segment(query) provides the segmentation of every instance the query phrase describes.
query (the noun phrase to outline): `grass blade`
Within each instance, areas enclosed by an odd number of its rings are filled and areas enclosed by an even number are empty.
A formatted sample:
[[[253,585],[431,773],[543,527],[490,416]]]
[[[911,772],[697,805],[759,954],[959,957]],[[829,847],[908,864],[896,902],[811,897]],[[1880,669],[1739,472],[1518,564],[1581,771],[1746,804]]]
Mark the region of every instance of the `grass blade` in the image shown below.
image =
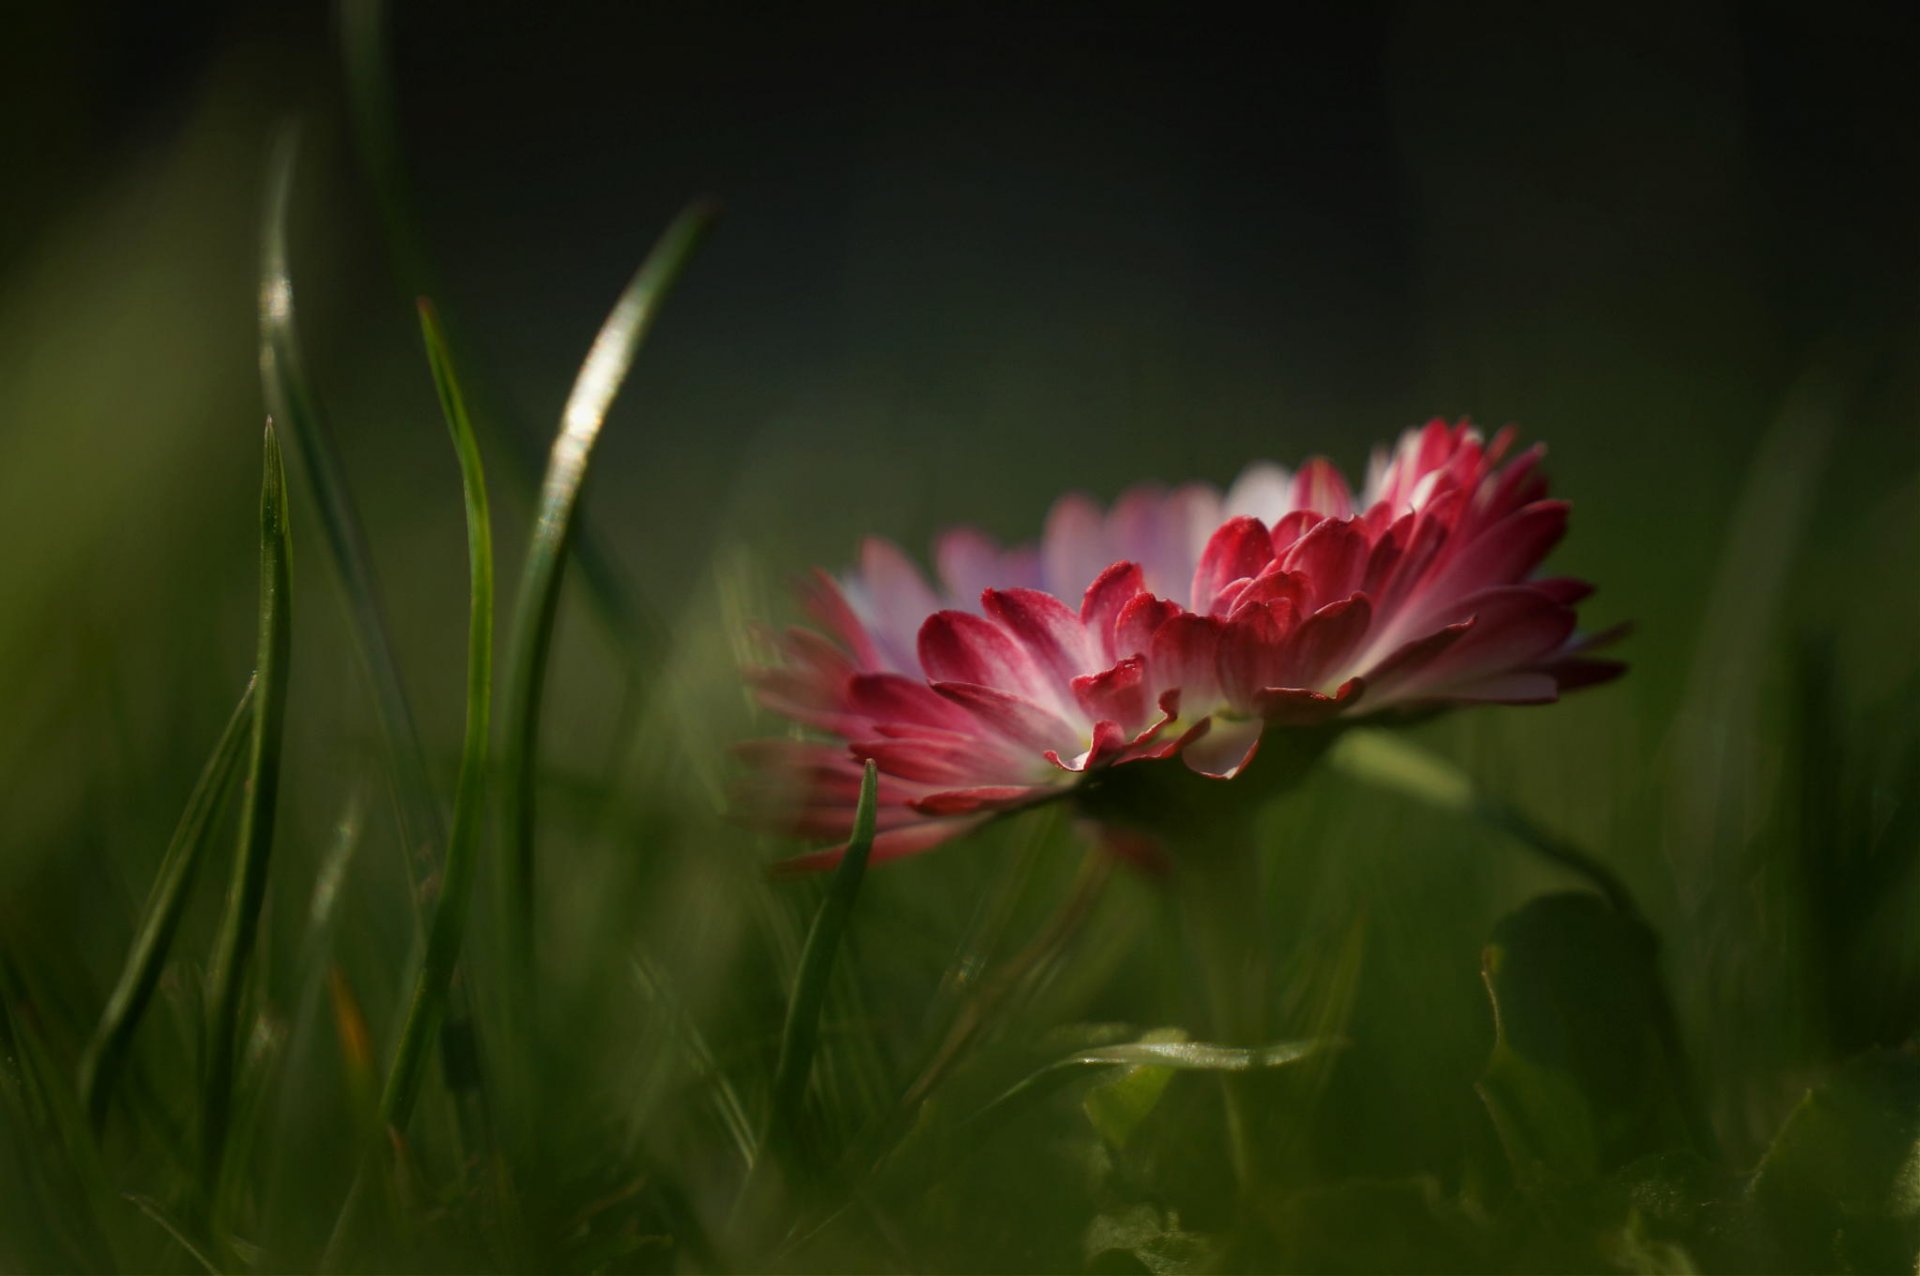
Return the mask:
[[[411,295],[444,295],[408,183],[394,100],[384,0],[343,0],[339,7],[341,53],[354,139],[378,204],[396,274]],[[660,619],[643,602],[593,524],[590,511],[581,512],[568,549],[592,605],[617,646],[636,662],[644,651],[658,649],[665,633]],[[482,367],[469,357],[466,394],[478,436],[484,435],[491,453],[505,462],[501,467],[508,490],[532,500],[537,491],[544,458],[533,434],[508,416],[497,394],[488,394]],[[442,337],[450,351],[466,350],[458,325]]]
[[[255,700],[233,875],[209,977],[210,1025],[202,1118],[202,1169],[209,1191],[218,1180],[231,1114],[243,977],[256,937],[274,831],[286,698],[290,636],[290,539],[286,484],[281,452],[271,420],[264,435],[261,522],[260,598]]]
[[[874,762],[866,762],[851,838],[807,936],[783,1030],[773,1082],[767,1136],[762,1143],[762,1157],[770,1145],[776,1149],[789,1146],[817,1043],[819,1019],[834,961],[864,874],[874,838],[877,774]]]
[[[248,740],[257,681],[251,678],[202,771],[170,840],[125,964],[79,1067],[78,1087],[82,1106],[95,1133],[102,1127],[121,1066],[162,971],[217,810]]]
[[[348,603],[357,651],[372,684],[417,911],[422,907],[418,887],[436,871],[446,831],[433,792],[418,728],[399,673],[363,528],[350,496],[329,425],[305,373],[297,331],[288,252],[288,216],[298,151],[297,135],[290,127],[278,137],[271,162],[264,226],[260,283],[260,363],[263,388],[271,412],[288,434],[299,457],[308,495],[317,511],[328,555]]]
[[[515,609],[513,653],[509,670],[502,746],[508,849],[499,902],[513,971],[523,980],[531,974],[533,950],[534,769],[548,652],[557,608],[561,571],[591,453],[607,413],[660,306],[717,217],[714,207],[698,202],[682,212],[662,235],[609,314],[581,367],[565,407],[560,430],[553,443]]]
[[[470,603],[466,730],[442,890],[430,929],[428,944],[380,1104],[381,1123],[404,1132],[418,1092],[427,1045],[440,1024],[463,938],[478,853],[486,790],[492,685],[493,601],[493,552],[485,475],[478,446],[441,328],[431,304],[422,298],[418,306],[428,358],[461,469],[469,539]]]

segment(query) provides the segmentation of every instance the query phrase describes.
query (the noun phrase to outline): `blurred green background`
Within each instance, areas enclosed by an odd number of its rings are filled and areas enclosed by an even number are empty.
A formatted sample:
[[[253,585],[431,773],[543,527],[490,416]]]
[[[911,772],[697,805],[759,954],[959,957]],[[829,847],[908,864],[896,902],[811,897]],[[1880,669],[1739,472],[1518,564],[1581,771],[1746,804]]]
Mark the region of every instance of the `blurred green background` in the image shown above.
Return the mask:
[[[635,673],[571,579],[545,726],[542,924],[561,1055],[544,1096],[565,1173],[542,1185],[554,1219],[627,1188],[721,1229],[740,1166],[709,1104],[713,1080],[660,1025],[685,1019],[747,1109],[762,1102],[787,982],[817,885],[766,882],[761,866],[789,849],[724,820],[729,741],[780,729],[754,717],[734,675],[744,621],[790,618],[785,581],[879,533],[915,550],[956,522],[1028,539],[1058,492],[1233,475],[1246,461],[1323,453],[1357,471],[1369,446],[1435,414],[1522,426],[1576,512],[1553,568],[1599,582],[1588,623],[1636,622],[1627,680],[1548,709],[1476,711],[1419,728],[1419,741],[1620,871],[1657,927],[1684,1037],[1729,1165],[1750,1169],[1805,1088],[1855,1050],[1899,1044],[1916,1026],[1913,874],[1856,868],[1867,852],[1910,859],[1920,647],[1920,142],[1914,13],[1891,6],[1349,6],[1240,29],[1222,12],[1140,7],[399,4],[390,16],[399,139],[435,281],[485,419],[505,586],[514,580],[531,506],[501,436],[543,449],[581,355],[630,269],[688,196],[716,195],[727,213],[643,353],[596,456],[588,518],[651,622]],[[304,119],[292,262],[311,369],[333,420],[445,800],[458,762],[466,585],[458,477],[372,187],[355,156],[329,9],[25,3],[1,52],[0,581],[0,948],[20,969],[57,1056],[70,1060],[99,1012],[173,821],[252,661],[258,427],[254,281],[267,144],[283,116]],[[1490,830],[1328,776],[1275,810],[1267,870],[1290,1030],[1337,1030],[1351,1044],[1268,1113],[1294,1185],[1421,1180],[1447,1200],[1481,1199],[1499,1148],[1473,1085],[1493,1041],[1479,952],[1496,919],[1538,891],[1573,884]],[[304,489],[295,483],[296,620],[289,752],[264,959],[264,1022],[282,1032],[250,1226],[270,1265],[311,1266],[353,1165],[334,1021],[299,1019],[300,937],[316,865],[356,792],[369,813],[342,899],[332,956],[383,1042],[410,924],[369,700]],[[1014,823],[869,879],[831,1008],[812,1120],[832,1149],[873,1140],[940,1035],[941,989],[1002,890],[1011,913],[988,964],[1042,929],[1079,863],[1071,831],[1042,819]],[[1031,1117],[940,1203],[828,1232],[781,1265],[1022,1269],[1107,1261],[1086,1238],[1102,1207],[1075,1150],[1090,1137],[1070,1102]],[[1146,881],[1111,881],[1052,976],[1001,1011],[972,1065],[988,1085],[1066,1023],[1179,1024],[1178,946]],[[141,1050],[152,1113],[189,1112],[193,994],[224,867],[208,870]],[[1326,1255],[1292,1204],[1272,1264],[1417,1268],[1441,1250],[1369,1251],[1357,1224]],[[169,1162],[134,1122],[107,1144],[116,1190],[164,1195]],[[133,1212],[110,1226],[122,1263],[179,1266],[166,1234]],[[0,1204],[8,1266],[62,1266],[57,1243]],[[618,1264],[690,1263],[683,1233],[647,1215]],[[458,1267],[484,1259],[429,1228],[421,1253]]]

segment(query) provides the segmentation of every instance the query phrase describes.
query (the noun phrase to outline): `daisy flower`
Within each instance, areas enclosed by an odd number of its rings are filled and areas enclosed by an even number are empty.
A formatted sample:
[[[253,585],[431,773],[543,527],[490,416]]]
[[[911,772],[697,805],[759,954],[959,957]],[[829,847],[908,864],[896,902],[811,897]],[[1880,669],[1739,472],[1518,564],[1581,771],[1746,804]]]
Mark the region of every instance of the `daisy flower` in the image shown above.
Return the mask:
[[[887,540],[868,539],[854,569],[838,577],[817,571],[802,592],[813,626],[780,635],[778,663],[749,674],[764,707],[815,731],[817,739],[750,742],[751,815],[799,836],[845,840],[866,759],[879,770],[876,861],[912,854],[960,835],[996,814],[1071,795],[1106,769],[1178,757],[1193,772],[1227,782],[1244,774],[1271,733],[1466,703],[1538,704],[1617,675],[1624,666],[1587,654],[1617,634],[1579,635],[1574,611],[1591,586],[1537,571],[1567,528],[1568,505],[1548,498],[1540,446],[1515,453],[1511,428],[1487,440],[1468,425],[1434,421],[1375,453],[1358,497],[1334,465],[1316,458],[1293,472],[1267,462],[1249,467],[1225,493],[1204,484],[1130,489],[1108,509],[1079,494],[1056,502],[1038,545],[1004,548],[972,528],[950,531],[935,542],[933,580]],[[801,868],[832,863],[837,847],[792,861]]]

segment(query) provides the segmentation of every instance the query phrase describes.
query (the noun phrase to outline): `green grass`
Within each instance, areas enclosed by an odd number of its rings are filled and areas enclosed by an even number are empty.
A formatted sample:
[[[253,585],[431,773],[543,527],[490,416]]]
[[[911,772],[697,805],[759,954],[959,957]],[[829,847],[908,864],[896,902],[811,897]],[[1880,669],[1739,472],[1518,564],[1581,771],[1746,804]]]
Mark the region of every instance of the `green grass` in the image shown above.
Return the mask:
[[[1911,1270],[1920,1239],[1911,1168],[1920,1152],[1920,631],[1910,605],[1912,475],[1857,513],[1821,473],[1863,392],[1858,369],[1807,376],[1738,472],[1731,512],[1704,499],[1686,526],[1716,564],[1686,600],[1630,591],[1664,543],[1574,534],[1583,572],[1648,600],[1627,681],[1547,709],[1463,713],[1393,733],[1355,731],[1246,821],[1237,872],[1190,894],[1094,851],[1061,809],[1005,821],[936,854],[867,872],[873,796],[837,873],[802,879],[767,873],[792,848],[728,819],[726,745],[785,728],[750,707],[737,674],[756,623],[792,616],[779,581],[805,563],[810,526],[769,533],[743,511],[715,540],[618,545],[629,566],[691,561],[695,585],[652,608],[580,553],[589,463],[629,376],[639,464],[592,474],[603,528],[683,484],[640,348],[711,220],[699,205],[669,227],[626,288],[578,374],[528,520],[501,520],[501,564],[520,563],[499,712],[494,712],[492,462],[506,509],[527,476],[468,403],[480,359],[420,307],[425,354],[392,386],[367,362],[308,360],[293,303],[294,149],[272,159],[260,281],[262,393],[273,412],[256,526],[241,521],[244,415],[219,438],[234,463],[120,488],[151,501],[206,498],[210,536],[181,536],[180,566],[87,655],[86,680],[120,690],[29,713],[53,647],[11,662],[24,706],[5,753],[28,775],[70,778],[12,811],[0,932],[0,1265],[10,1270],[1095,1270]],[[889,532],[887,464],[865,452],[788,474],[829,538]],[[406,498],[421,538],[452,547],[465,503],[465,607],[419,621],[458,592],[456,563],[411,548],[350,482],[407,453],[398,436],[434,461]],[[372,6],[352,5],[360,129],[388,201],[404,174],[387,125]],[[1251,948],[1259,1021],[1237,1024],[1200,956],[1220,939]],[[332,430],[327,403],[389,402],[393,436]],[[1033,528],[1043,512],[997,491],[979,493],[982,521]],[[571,625],[577,605],[662,622],[603,634]],[[424,236],[400,202],[406,282],[429,276]],[[328,564],[289,610],[291,541]],[[236,853],[224,899],[195,868],[230,834]],[[28,600],[51,616],[79,606],[64,583]],[[255,679],[220,732],[244,667],[243,618]],[[1585,515],[1611,496],[1574,466]]]

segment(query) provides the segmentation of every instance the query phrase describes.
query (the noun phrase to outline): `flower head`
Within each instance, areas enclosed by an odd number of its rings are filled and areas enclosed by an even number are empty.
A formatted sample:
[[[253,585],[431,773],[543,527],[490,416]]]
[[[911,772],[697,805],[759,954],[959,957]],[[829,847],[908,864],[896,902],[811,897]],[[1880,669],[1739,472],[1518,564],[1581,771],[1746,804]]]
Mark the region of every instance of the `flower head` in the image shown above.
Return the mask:
[[[1002,548],[971,528],[949,532],[936,542],[934,583],[890,542],[868,539],[855,569],[839,578],[816,572],[804,595],[818,629],[792,628],[779,639],[782,662],[752,675],[763,705],[829,738],[754,742],[745,751],[760,773],[757,813],[804,837],[845,838],[866,758],[879,769],[877,860],[918,852],[963,833],[994,814],[1066,795],[1094,771],[1177,755],[1194,772],[1228,781],[1248,768],[1267,733],[1374,714],[1468,703],[1536,704],[1617,675],[1624,666],[1585,654],[1612,635],[1578,637],[1574,605],[1592,591],[1583,581],[1534,574],[1566,529],[1567,505],[1547,498],[1539,447],[1513,454],[1511,429],[1486,442],[1472,427],[1433,421],[1375,454],[1358,498],[1332,464],[1317,458],[1293,473],[1266,462],[1249,468],[1224,494],[1206,485],[1134,488],[1105,510],[1081,495],[1056,502],[1037,547]],[[829,862],[834,850],[798,862]]]

